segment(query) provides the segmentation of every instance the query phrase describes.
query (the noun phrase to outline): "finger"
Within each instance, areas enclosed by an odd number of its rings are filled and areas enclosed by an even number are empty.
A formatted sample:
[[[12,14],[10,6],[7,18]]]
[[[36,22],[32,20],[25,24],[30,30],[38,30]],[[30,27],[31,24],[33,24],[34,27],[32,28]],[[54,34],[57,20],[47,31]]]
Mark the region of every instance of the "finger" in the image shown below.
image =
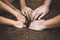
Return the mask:
[[[37,12],[35,11],[37,10],[33,11],[32,16],[33,18]]]
[[[37,19],[39,15],[37,12],[35,16],[34,15],[33,21]]]
[[[29,21],[29,11],[25,10],[26,17],[28,18]]]
[[[29,19],[31,19],[32,14],[33,10],[29,10],[28,17],[29,15]]]
[[[30,20],[31,13],[29,10],[28,15],[28,16]]]
[[[41,15],[38,19],[39,20],[46,15],[44,13],[42,14]]]
[[[31,10],[31,14],[33,12],[32,8]]]
[[[32,17],[33,10],[31,8],[30,13],[30,17]]]
[[[31,8],[30,15],[31,20],[32,20],[32,16],[33,10]]]
[[[34,30],[35,30],[35,27],[31,26],[31,27],[28,28]]]
[[[26,13],[27,18],[30,19],[31,14],[33,10],[31,9],[29,9],[25,11]]]
[[[39,20],[45,16],[49,11],[48,9],[47,11],[43,12],[41,16],[38,18]]]
[[[34,11],[33,12],[31,17],[32,21],[37,13],[36,10]]]
[[[30,18],[30,10],[29,12],[28,10],[27,15],[28,21]]]
[[[34,20],[36,20],[39,16],[40,15],[44,12],[43,11],[39,12],[41,11],[37,11],[36,16],[35,14]]]
[[[26,15],[24,11],[23,10],[22,13],[25,17]]]

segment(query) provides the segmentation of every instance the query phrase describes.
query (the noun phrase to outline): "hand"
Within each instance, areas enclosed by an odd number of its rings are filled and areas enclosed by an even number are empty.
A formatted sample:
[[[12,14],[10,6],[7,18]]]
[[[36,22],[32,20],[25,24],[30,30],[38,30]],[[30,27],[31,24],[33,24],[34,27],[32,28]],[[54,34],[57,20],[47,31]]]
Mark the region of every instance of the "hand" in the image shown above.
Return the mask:
[[[31,20],[32,18],[32,20],[36,20],[39,15],[42,15],[38,18],[40,19],[44,16],[49,12],[49,7],[48,7],[44,5],[41,6],[33,11],[32,16]]]
[[[23,14],[23,15],[27,16],[28,20],[31,16],[31,13],[34,11],[32,9],[28,7],[25,7],[21,9],[21,10]]]
[[[26,20],[24,16],[20,14],[18,15],[16,16],[18,17],[16,17],[18,21],[20,21],[24,23],[26,22]]]
[[[44,20],[37,20],[32,22],[31,23],[29,29],[36,30],[42,30],[46,28],[48,28],[42,24],[46,21]]]
[[[21,21],[21,22],[25,23],[26,21],[25,17],[23,16],[19,10],[15,11],[15,16],[16,14],[17,21]]]
[[[16,21],[16,23],[14,25],[15,27],[20,28],[26,27],[26,25],[25,25],[21,22],[20,21]]]

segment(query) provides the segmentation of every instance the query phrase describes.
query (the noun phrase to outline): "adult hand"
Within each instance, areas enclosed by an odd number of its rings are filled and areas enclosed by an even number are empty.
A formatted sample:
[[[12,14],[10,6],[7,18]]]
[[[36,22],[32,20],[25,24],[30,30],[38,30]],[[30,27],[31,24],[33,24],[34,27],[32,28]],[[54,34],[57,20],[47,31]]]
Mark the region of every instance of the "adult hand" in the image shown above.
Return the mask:
[[[37,30],[45,30],[43,29],[48,28],[42,24],[46,21],[44,20],[37,20],[32,22],[31,23],[29,29],[35,30],[39,31]]]
[[[33,17],[30,19],[35,20],[37,19],[38,15],[40,20],[43,16],[45,16],[49,11],[49,7],[44,5],[41,6],[33,11],[32,16]],[[40,17],[39,15],[41,15]]]

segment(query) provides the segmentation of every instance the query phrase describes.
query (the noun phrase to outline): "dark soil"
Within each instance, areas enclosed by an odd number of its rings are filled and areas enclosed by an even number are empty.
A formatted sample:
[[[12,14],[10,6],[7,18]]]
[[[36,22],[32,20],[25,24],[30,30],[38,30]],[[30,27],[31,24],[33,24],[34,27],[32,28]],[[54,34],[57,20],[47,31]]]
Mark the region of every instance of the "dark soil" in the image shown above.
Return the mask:
[[[36,31],[28,29],[29,28],[18,29],[13,26],[6,25],[2,24],[0,24],[0,40],[60,40],[60,28],[56,28],[41,30],[43,31]],[[49,14],[47,14],[44,18],[45,20],[46,18],[46,20],[56,16],[59,14],[60,14],[60,0],[52,0],[52,1]],[[44,0],[26,0],[28,6],[32,8],[33,10],[42,5]],[[12,20],[16,20],[16,18],[14,16],[7,12],[3,10],[0,10],[0,16],[6,17],[12,19]],[[19,7],[20,6],[16,4],[20,4],[16,1],[13,3],[18,9]]]

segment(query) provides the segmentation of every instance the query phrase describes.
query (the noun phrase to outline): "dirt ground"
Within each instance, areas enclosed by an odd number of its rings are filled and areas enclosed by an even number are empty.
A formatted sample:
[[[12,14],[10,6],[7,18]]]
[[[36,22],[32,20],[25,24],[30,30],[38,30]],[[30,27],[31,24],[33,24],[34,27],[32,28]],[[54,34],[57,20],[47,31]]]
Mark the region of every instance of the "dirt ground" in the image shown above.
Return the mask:
[[[18,29],[13,26],[6,25],[2,24],[0,24],[0,40],[60,40],[60,28],[56,28],[41,30],[43,31],[36,31],[28,29],[29,28]],[[60,14],[60,0],[52,0],[52,1],[49,14],[47,14],[44,18],[45,20],[46,18],[46,20],[56,16],[56,15]],[[26,0],[28,6],[32,8],[33,10],[42,5],[44,0]],[[11,19],[16,20],[16,18],[14,16],[7,12],[3,10],[0,10],[0,16],[3,16]],[[13,3],[18,9],[19,7],[20,6],[16,4],[20,4],[16,1]]]

